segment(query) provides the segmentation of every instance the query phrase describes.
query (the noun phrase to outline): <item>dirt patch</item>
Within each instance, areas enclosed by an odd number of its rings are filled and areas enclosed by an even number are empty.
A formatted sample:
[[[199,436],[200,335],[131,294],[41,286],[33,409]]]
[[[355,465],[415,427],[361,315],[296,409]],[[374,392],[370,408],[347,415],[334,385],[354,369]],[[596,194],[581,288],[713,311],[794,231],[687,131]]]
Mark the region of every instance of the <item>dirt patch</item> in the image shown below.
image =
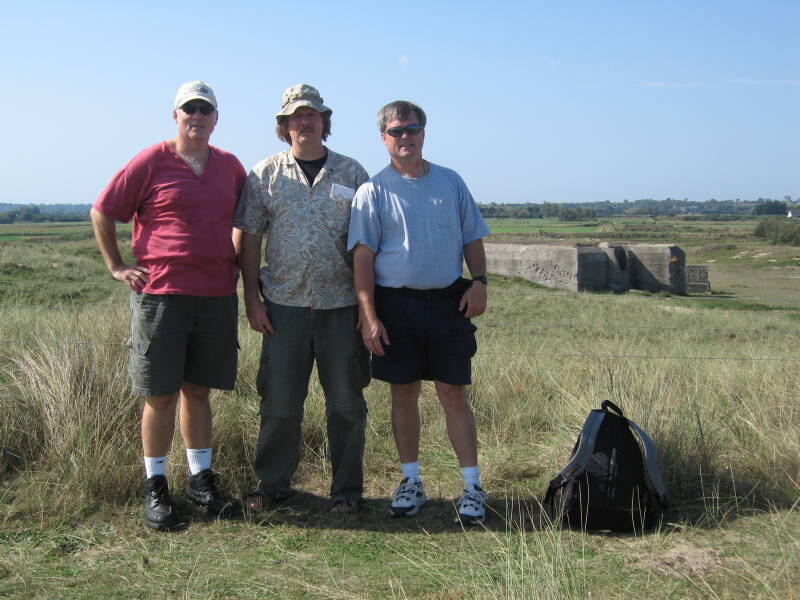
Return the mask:
[[[694,309],[685,307],[671,306],[666,306],[662,305],[657,307],[665,311],[679,313],[691,313],[696,312]]]
[[[647,570],[658,572],[667,575],[674,575],[688,577],[703,575],[722,566],[718,550],[707,548],[702,548],[688,544],[681,544],[659,555],[641,557],[637,562],[637,567]]]

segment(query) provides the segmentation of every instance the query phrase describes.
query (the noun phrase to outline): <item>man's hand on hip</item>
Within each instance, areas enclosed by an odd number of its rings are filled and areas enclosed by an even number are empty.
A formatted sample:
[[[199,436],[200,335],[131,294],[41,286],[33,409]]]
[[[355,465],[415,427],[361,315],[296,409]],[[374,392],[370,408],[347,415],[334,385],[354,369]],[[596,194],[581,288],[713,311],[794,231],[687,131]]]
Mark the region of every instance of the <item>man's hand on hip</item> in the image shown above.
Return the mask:
[[[110,270],[113,277],[117,280],[126,283],[134,290],[138,291],[142,289],[149,279],[149,269],[136,265],[130,265],[122,264],[117,267],[115,267]]]

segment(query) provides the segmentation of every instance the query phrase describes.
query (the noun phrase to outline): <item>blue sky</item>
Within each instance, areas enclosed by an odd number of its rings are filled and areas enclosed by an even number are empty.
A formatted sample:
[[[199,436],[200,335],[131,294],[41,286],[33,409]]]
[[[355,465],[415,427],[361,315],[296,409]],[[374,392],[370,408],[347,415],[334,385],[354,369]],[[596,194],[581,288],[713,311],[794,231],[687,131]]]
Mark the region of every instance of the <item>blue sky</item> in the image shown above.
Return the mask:
[[[459,171],[479,202],[572,202],[674,197],[694,200],[800,196],[800,1],[592,2],[588,1],[460,2],[148,2],[4,2],[0,14],[0,67],[5,124],[0,156],[1,202],[92,203],[113,173],[139,150],[175,134],[170,108],[179,83],[200,78],[214,86],[220,105],[220,121],[211,142],[236,154],[248,170],[261,158],[286,148],[274,135],[274,118],[284,88],[301,81],[317,86],[334,116],[329,148],[357,158],[372,175],[388,163],[373,118],[381,105],[399,98],[416,101],[428,112],[425,157]]]

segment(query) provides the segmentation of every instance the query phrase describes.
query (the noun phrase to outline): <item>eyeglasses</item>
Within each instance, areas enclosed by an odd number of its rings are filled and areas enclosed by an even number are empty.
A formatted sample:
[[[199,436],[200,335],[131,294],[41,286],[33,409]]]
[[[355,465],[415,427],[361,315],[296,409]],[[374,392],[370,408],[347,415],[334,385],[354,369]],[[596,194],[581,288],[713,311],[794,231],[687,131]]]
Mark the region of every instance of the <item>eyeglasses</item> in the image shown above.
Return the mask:
[[[401,138],[404,132],[409,136],[413,136],[418,134],[423,128],[418,124],[413,124],[403,127],[393,127],[386,130],[385,133],[395,138]]]
[[[198,109],[202,115],[210,115],[215,109],[211,104],[204,102],[200,102],[198,103],[186,103],[180,107],[182,111],[189,115],[193,115]]]

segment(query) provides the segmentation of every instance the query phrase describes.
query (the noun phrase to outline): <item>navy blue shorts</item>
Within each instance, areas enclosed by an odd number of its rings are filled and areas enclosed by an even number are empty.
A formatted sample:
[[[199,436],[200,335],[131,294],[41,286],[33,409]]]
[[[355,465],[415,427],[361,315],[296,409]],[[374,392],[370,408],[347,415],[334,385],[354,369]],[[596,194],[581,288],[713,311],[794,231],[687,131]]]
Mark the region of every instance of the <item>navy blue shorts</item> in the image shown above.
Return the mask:
[[[466,385],[471,383],[471,357],[476,353],[475,326],[458,309],[460,294],[447,294],[442,290],[432,290],[428,293],[421,291],[375,286],[375,302],[377,315],[386,328],[390,344],[384,346],[385,356],[372,356],[372,377],[394,384],[409,384],[423,379],[456,385]]]

